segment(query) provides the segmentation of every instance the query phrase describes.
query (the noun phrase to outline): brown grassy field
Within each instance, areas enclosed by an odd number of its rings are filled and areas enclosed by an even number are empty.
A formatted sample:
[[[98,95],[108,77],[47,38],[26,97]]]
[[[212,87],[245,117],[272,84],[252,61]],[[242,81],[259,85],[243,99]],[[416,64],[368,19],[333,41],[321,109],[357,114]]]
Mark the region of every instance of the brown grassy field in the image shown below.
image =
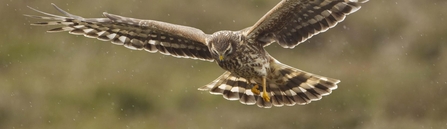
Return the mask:
[[[71,129],[176,128],[218,128],[231,129],[235,128],[260,129],[266,128],[283,129],[299,128],[308,129],[447,129],[447,0],[370,0],[357,12],[347,17],[345,21],[324,33],[318,35],[293,49],[284,49],[275,43],[266,49],[280,61],[303,70],[341,80],[338,89],[321,100],[308,105],[267,109],[243,105],[235,101],[228,101],[222,98],[196,89],[214,80],[224,71],[214,63],[184,59],[138,51],[134,51],[109,43],[63,33],[44,33],[49,27],[38,27],[28,25],[40,20],[25,17],[21,14],[38,14],[25,6],[30,6],[46,12],[58,13],[49,3],[54,3],[71,13],[86,17],[102,17],[102,11],[136,18],[157,20],[196,27],[207,33],[212,33],[219,30],[238,30],[252,25],[280,0],[131,0],[127,1],[93,0],[62,1],[48,0],[33,1],[27,0],[5,0],[0,2],[0,87],[0,129]]]

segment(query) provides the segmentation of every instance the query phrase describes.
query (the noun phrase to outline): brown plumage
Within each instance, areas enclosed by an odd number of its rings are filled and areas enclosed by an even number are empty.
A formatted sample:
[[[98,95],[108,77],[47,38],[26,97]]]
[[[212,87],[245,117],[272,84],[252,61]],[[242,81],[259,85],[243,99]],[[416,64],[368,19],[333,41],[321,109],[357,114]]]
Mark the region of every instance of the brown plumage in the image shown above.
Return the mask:
[[[60,16],[43,12],[32,8],[33,10],[48,16],[25,15],[30,17],[52,21],[37,23],[32,25],[61,25],[47,32],[60,32],[67,31],[71,34],[80,35],[104,41],[110,41],[114,44],[121,45],[133,50],[145,50],[153,53],[158,52],[176,57],[197,59],[216,62],[226,72],[215,80],[199,89],[214,94],[220,95],[229,100],[239,100],[242,104],[252,105],[256,104],[260,107],[269,108],[273,106],[279,107],[284,105],[288,106],[308,104],[312,101],[320,100],[324,96],[330,94],[337,86],[340,81],[306,72],[281,63],[268,54],[263,48],[275,42],[285,48],[292,48],[316,34],[323,32],[341,22],[347,15],[360,9],[360,4],[368,1],[348,0],[283,0],[251,27],[238,31],[219,31],[212,34],[207,34],[196,28],[151,20],[143,20],[104,13],[105,18],[85,18],[67,13],[53,4],[55,8],[66,16]]]

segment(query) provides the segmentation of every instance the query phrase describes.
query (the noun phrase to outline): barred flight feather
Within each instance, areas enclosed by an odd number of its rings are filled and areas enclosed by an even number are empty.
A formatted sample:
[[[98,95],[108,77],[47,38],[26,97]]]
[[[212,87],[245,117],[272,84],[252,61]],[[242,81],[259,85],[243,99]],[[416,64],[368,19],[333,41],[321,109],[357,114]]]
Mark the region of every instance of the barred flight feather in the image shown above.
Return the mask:
[[[337,84],[341,81],[334,79],[324,77],[303,71],[283,64],[275,60],[272,65],[272,70],[268,76],[267,81],[267,92],[271,97],[271,101],[267,102],[260,96],[262,93],[258,95],[254,94],[251,90],[255,84],[261,85],[261,82],[254,80],[246,80],[246,79],[237,77],[229,72],[226,72],[209,84],[199,88],[199,90],[208,91],[212,94],[221,95],[226,99],[231,100],[238,100],[243,104],[250,105],[257,104],[257,106],[265,108],[271,108],[272,106],[279,107],[283,106],[304,105],[314,101],[320,100],[324,96],[328,95],[337,88]]]
[[[109,41],[117,45],[122,45],[128,49],[137,50],[145,50],[152,53],[159,52],[165,55],[171,55],[175,57],[196,59],[209,61],[213,61],[213,60],[204,39],[208,36],[200,30],[190,27],[161,22],[157,21],[134,19],[106,13],[103,14],[108,18],[84,18],[74,15],[68,13],[53,4],[54,7],[65,16],[60,16],[40,11],[30,7],[28,7],[35,11],[48,16],[44,16],[24,15],[29,17],[46,20],[55,20],[53,21],[35,23],[31,25],[46,26],[61,25],[61,27],[54,28],[47,31],[48,32],[62,32],[67,31],[71,34],[78,35],[82,35],[89,38],[95,38],[102,41]],[[171,29],[163,29],[163,27],[168,27]],[[171,28],[173,26],[176,28]]]
[[[333,27],[338,23],[344,20],[346,16],[360,9],[361,8],[360,3],[364,3],[369,0],[301,0],[298,2],[282,1],[262,18],[250,29],[245,30],[245,35],[256,40],[252,42],[263,42],[265,46],[269,45],[275,41],[284,48],[292,48],[312,37]],[[296,5],[291,6],[292,3]]]
[[[75,35],[82,35],[89,38],[95,38],[102,41],[108,41],[117,45],[122,45],[127,48],[135,50],[143,50],[153,53],[157,52],[176,57],[197,59],[210,61],[219,60],[218,65],[226,71],[215,80],[198,89],[216,95],[222,95],[226,100],[238,101],[243,104],[266,108],[309,104],[313,101],[321,100],[323,96],[331,94],[332,90],[337,89],[338,80],[321,76],[303,71],[283,64],[272,57],[265,51],[264,47],[276,42],[284,48],[292,48],[317,34],[325,31],[344,20],[346,16],[360,9],[360,4],[369,0],[283,0],[273,8],[252,26],[238,31],[218,31],[210,35],[205,33],[198,29],[191,27],[151,20],[143,20],[106,13],[102,13],[106,18],[85,18],[71,14],[53,5],[63,16],[56,15],[29,8],[46,16],[24,15],[29,17],[51,21],[35,23],[31,25],[44,26],[61,26],[47,31],[50,32],[68,32]]]

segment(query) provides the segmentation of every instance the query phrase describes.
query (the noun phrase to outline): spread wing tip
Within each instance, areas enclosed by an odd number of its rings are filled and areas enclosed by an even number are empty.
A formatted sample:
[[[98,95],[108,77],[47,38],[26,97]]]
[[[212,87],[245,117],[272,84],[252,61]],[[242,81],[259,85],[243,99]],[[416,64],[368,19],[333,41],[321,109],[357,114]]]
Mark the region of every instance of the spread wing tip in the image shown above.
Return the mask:
[[[208,51],[207,45],[195,39],[203,39],[203,32],[188,27],[156,21],[147,22],[146,24],[150,24],[157,27],[142,27],[138,25],[142,20],[133,18],[125,17],[104,12],[103,15],[107,18],[85,18],[71,14],[65,11],[52,3],[53,7],[65,16],[61,16],[52,14],[38,10],[27,5],[28,8],[41,14],[41,16],[24,14],[24,16],[48,21],[33,23],[30,25],[41,26],[46,26],[61,25],[46,32],[63,32],[67,31],[71,34],[78,35],[82,35],[89,38],[95,38],[102,41],[110,41],[114,44],[121,45],[133,50],[145,50],[152,53],[159,52],[165,55],[170,55],[181,58],[187,58],[213,62],[212,58]]]

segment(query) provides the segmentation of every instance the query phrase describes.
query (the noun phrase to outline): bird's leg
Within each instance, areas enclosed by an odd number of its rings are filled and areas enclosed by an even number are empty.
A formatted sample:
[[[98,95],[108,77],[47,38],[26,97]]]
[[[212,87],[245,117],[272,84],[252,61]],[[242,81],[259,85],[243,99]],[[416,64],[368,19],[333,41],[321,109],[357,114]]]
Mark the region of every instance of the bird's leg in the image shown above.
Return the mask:
[[[270,102],[270,98],[267,93],[266,86],[266,78],[264,75],[262,78],[263,84],[262,82],[263,87],[263,91],[262,98],[263,98],[265,102]]]
[[[258,90],[259,85],[258,84],[254,84],[254,85],[251,90],[255,95],[259,95],[260,94],[260,90]]]

